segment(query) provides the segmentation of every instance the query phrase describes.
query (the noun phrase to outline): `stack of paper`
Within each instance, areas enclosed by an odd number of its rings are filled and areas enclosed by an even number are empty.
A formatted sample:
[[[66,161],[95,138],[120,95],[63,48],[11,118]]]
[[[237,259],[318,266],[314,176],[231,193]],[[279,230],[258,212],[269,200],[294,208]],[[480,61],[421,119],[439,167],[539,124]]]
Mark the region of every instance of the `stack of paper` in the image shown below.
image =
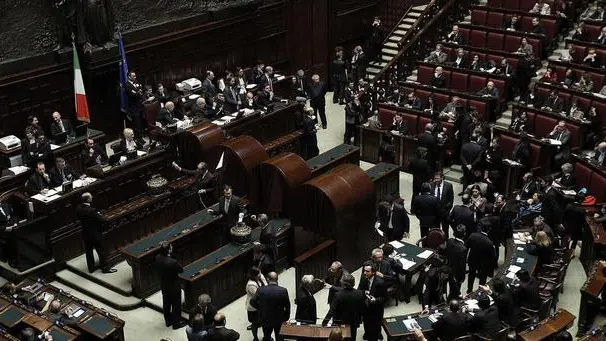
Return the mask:
[[[405,247],[403,246],[405,245],[400,242],[395,240],[388,243],[393,246],[396,250],[400,248]]]
[[[400,263],[401,263],[404,270],[407,270],[413,266],[417,264],[416,263],[412,261],[408,260],[404,258],[399,258]]]
[[[403,320],[403,322],[406,327],[409,331],[412,331],[416,329],[421,329],[420,325],[418,324],[416,320],[412,319],[407,319]]]
[[[520,264],[523,263],[524,263],[524,258],[518,257],[516,262]]]
[[[426,250],[416,256],[423,259],[426,259],[432,255],[433,253],[434,252],[430,250]]]
[[[511,280],[515,279],[516,276],[515,273],[512,272],[508,272],[506,276],[508,278],[513,279]]]
[[[521,271],[521,267],[520,267],[516,265],[510,265],[508,269],[509,272],[517,273],[520,269]]]

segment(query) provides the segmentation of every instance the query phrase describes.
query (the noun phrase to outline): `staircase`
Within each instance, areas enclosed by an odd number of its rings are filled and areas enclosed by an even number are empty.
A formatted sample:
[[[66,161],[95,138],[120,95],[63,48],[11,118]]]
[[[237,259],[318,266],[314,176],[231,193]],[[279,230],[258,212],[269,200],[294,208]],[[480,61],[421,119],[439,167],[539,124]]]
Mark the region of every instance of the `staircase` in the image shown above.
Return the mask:
[[[425,5],[411,7],[409,10],[390,34],[385,41],[382,48],[381,59],[380,61],[370,61],[367,67],[367,77],[371,82],[375,77],[399,52],[398,44],[406,35],[419,18],[427,6]]]

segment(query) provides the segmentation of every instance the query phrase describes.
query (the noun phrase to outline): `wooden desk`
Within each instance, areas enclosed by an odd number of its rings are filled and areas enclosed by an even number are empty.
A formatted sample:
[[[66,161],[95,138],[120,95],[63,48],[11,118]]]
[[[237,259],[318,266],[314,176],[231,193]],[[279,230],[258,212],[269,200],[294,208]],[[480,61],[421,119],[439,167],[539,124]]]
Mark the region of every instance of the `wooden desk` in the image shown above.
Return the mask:
[[[606,254],[606,231],[603,224],[596,222],[593,216],[586,216],[588,229],[583,229],[581,252],[579,258],[586,273],[589,273],[596,261],[603,259]]]
[[[97,340],[104,340],[117,339],[122,340],[125,338],[119,338],[122,331],[123,326],[116,322],[108,318],[104,315],[97,312],[87,318],[82,322],[78,323],[79,328],[93,336]]]
[[[381,140],[384,134],[389,134],[393,137],[393,141],[395,150],[395,162],[403,171],[407,171],[410,160],[415,154],[418,144],[416,137],[408,135],[393,134],[387,130],[383,130],[362,126],[358,126],[360,137],[360,159],[367,162],[375,163],[379,163],[379,151],[381,143]]]
[[[599,296],[603,289],[606,282],[606,278],[604,271],[606,268],[606,263],[602,261],[599,261],[594,263],[589,273],[586,281],[580,290],[581,296],[578,318],[578,329],[577,336],[581,336],[590,328],[602,302]]]
[[[549,337],[569,328],[574,323],[575,316],[566,310],[561,308],[555,314],[540,322],[539,325],[533,327],[533,329],[526,330],[518,333],[518,338],[524,341],[538,341],[543,340]]]
[[[284,322],[281,327],[280,332],[280,336],[298,339],[316,339],[327,340],[332,330],[337,328],[341,329],[342,334],[344,339],[351,339],[351,331],[349,325],[343,325],[331,327],[324,327],[320,325],[301,325],[293,324],[289,322]]]
[[[374,184],[377,202],[379,201],[387,195],[399,195],[399,179],[400,167],[396,165],[382,162],[367,170],[366,173]]]
[[[8,328],[13,328],[18,324],[27,316],[28,312],[19,307],[12,304],[4,308],[0,314],[0,324]]]
[[[300,107],[298,103],[294,102],[289,102],[288,104],[278,103],[274,104],[274,110],[268,113],[263,114],[258,111],[248,116],[233,121],[220,127],[227,135],[235,137],[242,135],[248,135],[253,137],[262,144],[268,143],[273,140],[296,130],[298,123],[301,118]]]
[[[307,165],[311,170],[311,177],[313,178],[325,173],[330,170],[342,164],[350,164],[359,165],[359,156],[360,158],[359,148],[355,146],[345,144],[341,144],[325,152],[306,161]]]
[[[401,242],[402,246],[397,247],[395,250],[399,255],[405,255],[404,258],[415,263],[415,264],[406,269],[403,270],[405,276],[405,280],[403,290],[403,300],[408,304],[412,295],[412,276],[417,273],[423,270],[426,265],[430,263],[435,256],[435,252],[432,251],[431,255],[425,258],[422,258],[417,255],[429,250],[406,242]]]

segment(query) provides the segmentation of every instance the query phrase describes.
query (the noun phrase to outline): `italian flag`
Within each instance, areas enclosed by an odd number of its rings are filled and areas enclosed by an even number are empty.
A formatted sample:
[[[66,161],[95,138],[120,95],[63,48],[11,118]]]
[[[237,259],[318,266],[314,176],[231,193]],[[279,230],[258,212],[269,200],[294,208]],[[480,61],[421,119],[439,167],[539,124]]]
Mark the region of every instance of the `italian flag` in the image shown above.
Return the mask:
[[[73,62],[74,74],[75,108],[78,121],[82,121],[90,124],[90,119],[88,106],[86,96],[82,75],[78,56],[76,48],[73,43]]]

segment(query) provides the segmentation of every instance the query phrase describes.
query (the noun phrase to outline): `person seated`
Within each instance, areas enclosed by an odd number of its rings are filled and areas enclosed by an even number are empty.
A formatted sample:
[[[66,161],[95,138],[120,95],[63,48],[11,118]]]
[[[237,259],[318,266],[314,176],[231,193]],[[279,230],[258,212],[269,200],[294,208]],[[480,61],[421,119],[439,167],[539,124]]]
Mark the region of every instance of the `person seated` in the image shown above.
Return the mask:
[[[495,305],[497,306],[499,314],[499,319],[504,322],[509,326],[515,328],[518,326],[519,321],[518,317],[519,313],[518,308],[509,289],[503,280],[499,278],[494,278],[490,284],[492,288],[485,286],[479,286],[482,290],[487,292],[493,299]]]
[[[156,87],[156,92],[154,93],[154,97],[159,101],[161,105],[163,105],[170,99],[170,95],[169,94],[166,90],[162,83],[158,83]]]
[[[527,270],[521,268],[516,274],[516,276],[519,280],[519,284],[513,287],[512,292],[515,301],[518,306],[532,310],[538,310],[541,304],[541,297],[539,294],[539,289],[538,282],[535,278],[531,277]]]
[[[603,5],[598,4],[594,13],[591,18],[593,20],[599,21],[603,21],[606,20],[606,13],[605,6]]]
[[[573,118],[576,118],[580,116],[582,117],[584,115],[583,113],[583,109],[579,106],[578,99],[577,97],[574,97],[569,107],[565,112],[566,116]]]
[[[469,66],[469,69],[473,71],[481,71],[482,67],[483,69],[483,63],[480,61],[479,56],[480,55],[475,54],[477,55],[473,55],[472,61]]]
[[[452,30],[445,38],[445,42],[457,44],[465,44],[466,41],[464,36],[460,33],[458,25],[453,25]]]
[[[529,243],[527,250],[529,254],[537,256],[538,260],[537,259],[536,269],[541,269],[544,264],[551,264],[553,256],[553,245],[551,239],[545,231],[538,231],[535,235],[534,240]]]
[[[216,119],[221,117],[225,115],[226,113],[224,109],[224,105],[225,101],[224,96],[222,93],[217,93],[211,100],[210,104],[207,108],[207,112],[208,118],[212,119]]]
[[[601,56],[598,56],[595,48],[590,48],[588,51],[587,55],[585,56],[583,60],[583,64],[589,67],[598,68],[602,67],[602,61],[600,57]]]
[[[452,66],[456,67],[457,68],[467,68],[469,67],[469,63],[467,55],[463,48],[459,48],[458,47],[456,56],[454,61],[452,62]]]
[[[560,187],[567,188],[571,188],[575,186],[576,185],[576,181],[574,176],[572,173],[574,169],[573,165],[570,163],[564,163],[561,167],[562,172],[560,176],[554,180]]]
[[[582,22],[587,19],[589,19],[593,16],[597,9],[597,3],[590,3],[585,9],[579,16],[579,21]]]
[[[175,106],[173,102],[172,101],[168,101],[162,109],[161,109],[156,118],[156,122],[161,124],[164,127],[178,122],[178,120],[174,115]]]
[[[518,15],[513,15],[509,20],[504,23],[503,28],[504,29],[510,31],[516,31],[520,30],[520,24]]]
[[[528,43],[528,41],[526,37],[522,37],[520,46],[519,47],[517,51],[517,53],[525,55],[534,55],[533,47],[532,45]]]
[[[480,68],[480,71],[492,74],[496,72],[497,70],[497,66],[495,61],[493,60],[488,60],[482,68]]]
[[[408,133],[408,128],[407,121],[404,121],[401,115],[397,114],[396,114],[393,119],[391,130],[396,132],[401,135],[407,135]]]
[[[532,132],[532,128],[531,124],[528,119],[528,115],[526,111],[521,111],[518,116],[514,118],[509,128],[511,130],[516,133],[526,132],[527,133]]]
[[[25,185],[26,192],[30,195],[35,195],[40,193],[44,194],[48,192],[48,190],[52,188],[52,183],[50,177],[46,172],[46,168],[44,162],[38,162],[35,168],[35,172],[30,176]]]
[[[39,135],[40,134],[44,134],[43,130],[39,123],[37,116],[31,115],[27,117],[27,124],[25,130],[25,132],[26,136],[28,132],[32,134],[34,137]]]
[[[262,108],[266,109],[265,110],[269,107],[274,103],[280,101],[280,98],[276,97],[271,89],[271,86],[268,84],[266,84],[262,92],[259,93],[257,97],[257,105]]]
[[[403,106],[405,102],[406,98],[399,88],[395,88],[393,91],[392,95],[388,97],[388,103],[391,103],[397,106]]]
[[[538,1],[529,12],[543,15],[550,15],[551,13],[551,9],[549,5],[549,4]]]
[[[404,107],[407,108],[418,110],[422,110],[422,103],[420,98],[416,96],[416,92],[412,91],[408,93],[406,100],[404,103]]]
[[[425,58],[425,62],[436,64],[440,65],[445,63],[447,61],[448,57],[446,53],[442,51],[442,47],[443,48],[442,44],[437,44],[435,50],[431,52],[427,58]]]
[[[597,44],[606,44],[606,26],[601,29],[600,34],[597,38],[596,41]]]
[[[536,82],[531,82],[528,87],[528,91],[527,92],[520,95],[520,99],[519,100],[521,104],[524,104],[530,107],[540,108],[543,104],[543,100],[539,94],[537,90]]]
[[[516,220],[518,221],[526,216],[535,215],[541,214],[543,206],[543,193],[534,193],[531,198],[530,198],[525,201],[521,201],[519,204],[517,219]]]
[[[499,321],[499,313],[497,305],[491,305],[489,297],[487,295],[483,295],[478,298],[478,307],[481,309],[475,313],[470,320],[471,332],[473,333],[489,339],[495,339],[501,328]]]
[[[437,321],[432,323],[432,328],[439,340],[446,341],[452,341],[457,338],[469,334],[469,329],[468,325],[469,319],[469,315],[461,311],[459,300],[451,300],[449,304],[449,310],[443,313],[441,317],[439,317]]]
[[[495,74],[502,75],[506,77],[511,77],[514,75],[514,71],[513,67],[506,58],[502,58],[500,64],[495,72]]]
[[[242,101],[241,108],[241,109],[256,110],[258,109],[257,102],[255,98],[253,93],[249,91],[250,92],[246,92],[245,97]]]
[[[194,103],[191,107],[190,117],[195,118],[206,118],[207,116],[207,109],[206,102],[204,98],[205,97],[199,97]]]
[[[571,69],[571,68],[567,68],[569,69],[566,69],[565,76],[561,83],[562,86],[566,88],[571,87],[575,84],[577,80],[574,70]]]
[[[573,84],[572,88],[583,92],[592,92],[592,91],[594,84],[591,75],[587,73],[584,73],[579,80],[579,81]]]
[[[431,266],[425,273],[422,291],[422,302],[421,302],[423,311],[428,311],[443,303],[446,295],[446,287],[451,275],[449,267],[440,265],[438,266]]]
[[[193,309],[189,316],[189,324],[192,328],[198,323],[201,330],[206,330],[211,329],[214,321],[214,317],[218,311],[216,307],[212,305],[212,301],[211,297],[207,294],[201,294],[198,298],[196,306]],[[200,321],[196,321],[197,316],[201,316],[202,320]]]
[[[586,29],[584,21],[581,21],[576,25],[575,30],[572,39],[575,40],[584,41],[588,41],[589,35],[587,29]]]
[[[120,142],[120,151],[126,154],[126,153],[142,149],[143,145],[137,141],[136,142],[134,131],[130,128],[126,128],[123,132],[123,137]]]
[[[186,335],[188,341],[203,341],[207,339],[207,329],[204,324],[205,319],[203,315],[199,313],[195,314],[191,314],[190,323],[186,328]],[[214,314],[212,317],[211,327],[214,320]]]
[[[599,165],[603,167],[606,167],[606,142],[602,141],[595,148],[595,153],[593,157],[593,161],[597,163]]]
[[[73,169],[71,166],[67,165],[65,159],[58,157],[55,161],[55,167],[50,172],[51,183],[53,187],[61,186],[63,183],[73,181],[81,177],[82,175]]]
[[[52,323],[57,323],[71,327],[75,327],[77,324],[77,320],[71,317],[72,312],[71,307],[66,307],[65,311],[61,311],[61,302],[58,300],[53,300],[50,305],[49,311],[46,315]]]
[[[40,161],[45,162],[51,158],[52,154],[49,143],[45,141],[43,134],[39,135],[33,135],[33,131],[26,131],[26,137],[22,141],[22,160],[23,164],[31,168],[35,167],[35,164]]]
[[[83,144],[83,149],[81,153],[81,157],[83,164],[86,168],[91,167],[96,165],[100,165],[107,164],[108,158],[105,148],[96,143],[92,138],[86,138]]]
[[[494,100],[498,100],[499,98],[499,94],[498,90],[495,86],[494,82],[490,81],[488,81],[485,88],[481,89],[477,94],[480,96],[485,97],[489,97],[493,99]]]
[[[549,96],[541,108],[541,110],[557,113],[559,113],[563,111],[564,106],[563,99],[559,97],[558,91],[554,90],[549,91]]]
[[[460,101],[460,98],[457,96],[453,96],[451,100],[444,108],[440,113],[439,116],[441,119],[445,119],[449,121],[450,122],[455,122],[459,114],[459,113],[462,109]]]
[[[439,66],[436,68],[431,80],[431,86],[437,88],[444,88],[446,85],[446,79],[444,75],[443,74],[443,68]]]
[[[51,125],[51,137],[54,141],[58,135],[64,133],[65,133],[69,136],[74,136],[75,133],[70,122],[66,119],[62,119],[59,112],[53,112],[52,116],[53,122]]]
[[[548,66],[546,70],[543,74],[539,80],[541,82],[556,84],[558,83],[558,78],[556,73],[554,71],[553,73],[553,68],[550,66]]]
[[[149,104],[156,100],[155,96],[154,95],[153,89],[151,85],[146,85],[144,86],[143,97],[143,104]]]
[[[563,51],[559,60],[565,62],[575,62],[577,57],[576,52],[573,45],[569,43],[569,44],[566,45],[566,49],[564,50]]]

